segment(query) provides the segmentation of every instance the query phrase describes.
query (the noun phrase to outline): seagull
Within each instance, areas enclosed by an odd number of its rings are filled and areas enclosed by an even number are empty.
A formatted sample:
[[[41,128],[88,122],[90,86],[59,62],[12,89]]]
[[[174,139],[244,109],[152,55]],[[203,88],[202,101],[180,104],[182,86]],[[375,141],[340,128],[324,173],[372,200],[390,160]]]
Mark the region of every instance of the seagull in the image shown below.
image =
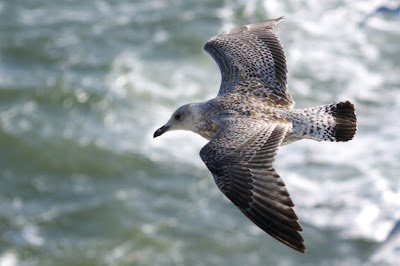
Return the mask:
[[[270,235],[295,250],[304,253],[306,249],[303,239],[299,232],[303,231],[293,209],[294,205],[283,181],[272,165],[279,146],[303,139],[311,139],[319,141],[332,141],[341,142],[351,140],[357,131],[357,125],[354,105],[347,101],[309,108],[293,109],[294,103],[291,96],[287,91],[287,70],[285,53],[279,40],[272,31],[274,27],[283,17],[247,25],[226,31],[213,37],[203,47],[214,59],[218,65],[222,76],[220,88],[217,96],[207,101],[185,104],[177,109],[166,124],[155,131],[154,138],[172,130],[187,130],[198,134],[210,141],[200,150],[200,156],[211,173],[218,187],[238,208],[246,216],[256,225]]]

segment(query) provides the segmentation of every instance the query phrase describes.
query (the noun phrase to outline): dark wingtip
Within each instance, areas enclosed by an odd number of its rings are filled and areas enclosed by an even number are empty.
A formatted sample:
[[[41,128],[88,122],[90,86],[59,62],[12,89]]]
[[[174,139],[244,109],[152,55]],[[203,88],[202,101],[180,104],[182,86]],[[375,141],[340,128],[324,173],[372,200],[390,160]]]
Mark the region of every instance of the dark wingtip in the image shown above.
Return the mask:
[[[306,248],[304,245],[305,244],[302,245],[297,248],[294,249],[302,253],[305,253],[307,249]]]

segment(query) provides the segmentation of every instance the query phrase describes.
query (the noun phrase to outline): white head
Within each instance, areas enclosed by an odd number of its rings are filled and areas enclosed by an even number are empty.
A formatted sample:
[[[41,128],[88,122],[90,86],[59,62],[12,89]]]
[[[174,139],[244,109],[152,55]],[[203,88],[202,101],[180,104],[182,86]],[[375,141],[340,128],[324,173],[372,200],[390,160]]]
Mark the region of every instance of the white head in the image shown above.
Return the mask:
[[[180,107],[174,112],[169,120],[165,125],[160,128],[155,132],[153,137],[155,138],[163,134],[168,131],[177,130],[187,130],[194,131],[196,126],[196,119],[198,111],[197,104],[187,104]]]

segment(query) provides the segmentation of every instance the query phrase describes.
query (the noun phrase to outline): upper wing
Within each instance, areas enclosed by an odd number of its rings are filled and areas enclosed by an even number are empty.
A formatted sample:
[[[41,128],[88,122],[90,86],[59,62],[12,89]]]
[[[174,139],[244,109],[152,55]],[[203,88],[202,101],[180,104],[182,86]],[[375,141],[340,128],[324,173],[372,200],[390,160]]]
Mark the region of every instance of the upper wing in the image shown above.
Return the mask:
[[[288,125],[282,124],[267,124],[266,122],[249,119],[237,120],[226,119],[222,124],[220,130],[214,138],[201,149],[200,156],[212,174],[218,187],[246,216],[267,233],[292,248],[301,252],[305,252],[304,240],[298,232],[303,230],[297,222],[298,219],[292,208],[294,206],[282,180],[272,165],[277,151],[288,129]]]
[[[279,105],[283,107],[290,108],[294,105],[292,98],[286,91],[287,80],[286,72],[287,74],[286,60],[284,52],[280,42],[277,37],[272,31],[273,27],[284,17],[259,23],[247,25],[227,31],[213,37],[205,44],[204,49],[212,56],[219,66],[222,76],[222,80],[219,95],[225,94],[230,92],[251,93],[256,96],[270,100],[272,104]]]

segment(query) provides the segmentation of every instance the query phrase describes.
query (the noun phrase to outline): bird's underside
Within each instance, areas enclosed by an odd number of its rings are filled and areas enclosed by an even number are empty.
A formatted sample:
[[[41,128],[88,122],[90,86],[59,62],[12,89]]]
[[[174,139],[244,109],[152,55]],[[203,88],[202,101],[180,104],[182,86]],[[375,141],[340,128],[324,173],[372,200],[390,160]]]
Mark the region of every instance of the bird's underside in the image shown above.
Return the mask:
[[[286,245],[300,252],[305,252],[304,240],[299,233],[302,229],[292,208],[294,206],[284,183],[272,165],[279,146],[303,138],[333,141],[347,141],[353,138],[357,128],[354,106],[349,102],[344,102],[304,109],[293,109],[294,102],[287,90],[285,54],[279,41],[272,29],[282,18],[259,23],[247,25],[216,35],[207,42],[204,48],[216,61],[220,69],[222,77],[220,89],[217,97],[205,102],[185,105],[177,109],[166,124],[155,132],[154,137],[158,137],[167,131],[180,129],[193,131],[211,140],[200,150],[200,156],[212,174],[218,187],[247,217],[263,230]]]

